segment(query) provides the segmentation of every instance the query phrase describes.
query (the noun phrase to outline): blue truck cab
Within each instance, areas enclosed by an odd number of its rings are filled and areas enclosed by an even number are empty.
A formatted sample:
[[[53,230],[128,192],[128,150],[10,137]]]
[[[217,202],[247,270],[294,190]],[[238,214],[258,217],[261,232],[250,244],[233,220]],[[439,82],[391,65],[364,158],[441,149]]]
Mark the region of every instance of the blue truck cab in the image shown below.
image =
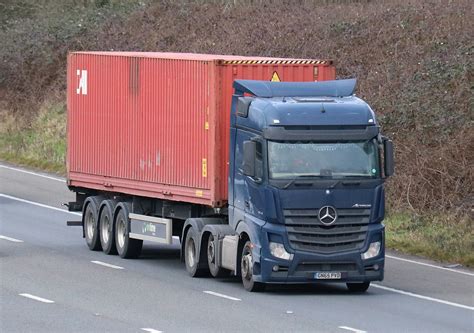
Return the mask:
[[[243,234],[249,240],[238,249],[241,256],[236,269],[241,271],[244,287],[251,291],[261,289],[266,283],[294,283],[345,282],[351,291],[366,291],[371,281],[381,281],[384,276],[384,215],[385,211],[384,180],[394,172],[393,143],[381,134],[374,112],[367,103],[354,95],[356,79],[319,82],[274,82],[243,80],[235,81],[231,115],[228,224],[241,238]]]

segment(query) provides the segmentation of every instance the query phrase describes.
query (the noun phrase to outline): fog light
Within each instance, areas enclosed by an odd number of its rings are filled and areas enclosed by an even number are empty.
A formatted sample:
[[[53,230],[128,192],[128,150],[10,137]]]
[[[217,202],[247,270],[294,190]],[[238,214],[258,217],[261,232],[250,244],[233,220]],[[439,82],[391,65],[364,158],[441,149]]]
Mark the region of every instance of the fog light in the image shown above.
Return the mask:
[[[365,253],[361,254],[361,258],[364,259],[369,259],[374,257],[378,255],[380,251],[381,246],[381,242],[379,241],[371,243],[368,249]]]
[[[293,254],[288,253],[284,247],[284,245],[280,243],[270,242],[269,245],[271,255],[277,258],[283,259],[286,260],[290,260],[293,258]]]
[[[379,265],[375,264],[373,267],[375,271],[378,271],[379,269]]]
[[[278,265],[274,265],[272,268],[272,269],[274,272],[278,272],[279,268],[279,266]]]

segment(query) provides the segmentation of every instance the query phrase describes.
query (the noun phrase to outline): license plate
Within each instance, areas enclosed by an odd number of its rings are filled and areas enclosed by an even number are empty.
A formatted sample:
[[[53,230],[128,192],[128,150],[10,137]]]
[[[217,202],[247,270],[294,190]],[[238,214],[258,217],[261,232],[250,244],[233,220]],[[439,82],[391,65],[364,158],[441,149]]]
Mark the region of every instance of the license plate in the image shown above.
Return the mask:
[[[315,279],[341,279],[341,273],[339,272],[317,272],[319,273],[315,273]]]

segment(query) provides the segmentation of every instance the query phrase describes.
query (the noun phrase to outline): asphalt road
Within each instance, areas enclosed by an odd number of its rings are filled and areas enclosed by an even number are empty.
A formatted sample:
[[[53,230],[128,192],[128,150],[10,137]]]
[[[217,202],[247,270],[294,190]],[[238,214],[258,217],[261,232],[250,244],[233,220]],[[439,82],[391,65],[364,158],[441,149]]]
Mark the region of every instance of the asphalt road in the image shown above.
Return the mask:
[[[375,284],[364,294],[349,294],[344,285],[328,284],[314,287],[302,286],[282,286],[272,287],[264,293],[247,293],[237,279],[190,278],[179,260],[179,245],[164,247],[145,242],[142,257],[133,261],[88,250],[79,227],[66,227],[66,220],[76,220],[80,217],[63,210],[61,203],[74,199],[63,180],[54,176],[21,171],[4,164],[0,166],[0,332],[208,332],[212,331],[297,332],[474,332],[474,274],[472,270],[444,268],[442,264],[388,252],[385,281]]]

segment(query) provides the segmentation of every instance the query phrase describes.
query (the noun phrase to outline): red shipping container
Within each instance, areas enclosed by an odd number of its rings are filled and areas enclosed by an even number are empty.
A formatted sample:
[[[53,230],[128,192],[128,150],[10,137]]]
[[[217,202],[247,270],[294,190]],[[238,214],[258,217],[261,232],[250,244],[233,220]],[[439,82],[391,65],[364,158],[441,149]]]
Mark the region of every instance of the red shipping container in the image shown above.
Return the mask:
[[[68,55],[68,140],[67,163],[68,185],[72,186],[141,196],[188,202],[216,207],[224,206],[227,201],[227,192],[231,97],[233,93],[232,83],[236,79],[298,81],[335,80],[335,70],[331,61],[192,54],[117,52],[73,52]]]

